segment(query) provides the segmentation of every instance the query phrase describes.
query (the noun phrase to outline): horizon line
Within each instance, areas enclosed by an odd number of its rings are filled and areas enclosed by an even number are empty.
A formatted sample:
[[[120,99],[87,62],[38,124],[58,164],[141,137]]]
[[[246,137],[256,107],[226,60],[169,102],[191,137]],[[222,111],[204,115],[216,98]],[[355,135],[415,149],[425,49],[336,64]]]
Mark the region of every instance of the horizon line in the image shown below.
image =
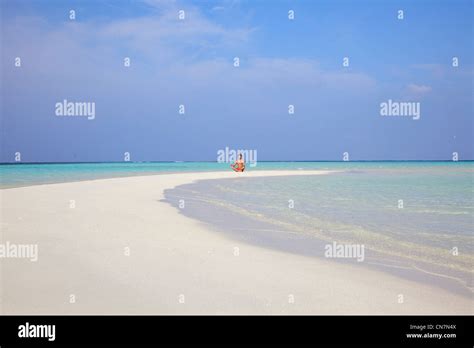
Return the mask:
[[[474,159],[459,160],[455,161],[451,160],[442,160],[438,159],[434,160],[427,160],[421,159],[423,160],[350,160],[346,161],[342,160],[266,160],[258,161],[256,162],[269,163],[283,163],[287,162],[300,163],[319,162],[328,163],[326,162],[335,163],[362,162],[473,162]],[[174,161],[169,161],[98,161],[64,162],[23,162],[25,161],[17,162],[0,162],[0,165],[6,165],[37,164],[89,164],[124,163],[122,164],[131,163],[200,163],[221,163],[216,161]],[[227,162],[222,162],[223,164],[227,164]]]

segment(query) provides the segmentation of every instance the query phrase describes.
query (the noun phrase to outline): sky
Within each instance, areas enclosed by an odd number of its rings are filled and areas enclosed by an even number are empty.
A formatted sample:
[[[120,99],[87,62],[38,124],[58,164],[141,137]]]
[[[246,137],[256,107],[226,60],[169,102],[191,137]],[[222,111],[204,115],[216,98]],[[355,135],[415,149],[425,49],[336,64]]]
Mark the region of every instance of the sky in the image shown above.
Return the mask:
[[[473,53],[474,2],[470,0],[351,1],[335,0],[218,0],[212,1],[132,0],[0,0],[1,18],[1,117],[0,162],[13,162],[18,152],[22,162],[76,162],[121,161],[128,152],[132,161],[216,161],[218,151],[227,148],[257,151],[259,160],[342,160],[345,152],[353,160],[451,160],[455,151],[460,160],[474,160]],[[94,103],[95,117],[58,116],[56,104],[64,101]],[[420,116],[381,116],[381,104],[390,101],[397,103],[418,103]],[[290,10],[294,11],[294,19],[287,18]],[[289,114],[289,105],[294,105],[294,114]],[[453,57],[457,57],[457,66],[453,66]],[[185,19],[178,18],[182,9]],[[236,56],[241,64],[234,66]],[[178,112],[184,104],[184,115]],[[130,65],[123,64],[128,56]]]

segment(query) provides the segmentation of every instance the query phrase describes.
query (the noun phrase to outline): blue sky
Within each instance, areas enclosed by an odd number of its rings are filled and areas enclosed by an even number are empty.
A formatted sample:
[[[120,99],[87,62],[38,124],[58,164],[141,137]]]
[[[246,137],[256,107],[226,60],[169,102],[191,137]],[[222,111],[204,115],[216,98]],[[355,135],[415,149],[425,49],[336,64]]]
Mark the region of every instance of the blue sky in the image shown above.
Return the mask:
[[[2,0],[1,99],[1,162],[12,162],[17,151],[25,162],[122,161],[124,152],[130,152],[133,161],[200,160],[214,161],[218,150],[226,148],[257,150],[259,160],[341,160],[344,152],[348,152],[351,160],[410,160],[451,159],[454,151],[463,159],[474,159],[473,132],[473,2],[460,0],[428,1],[264,1],[168,1],[164,0],[66,1]],[[55,104],[65,99],[74,102],[95,102],[97,115],[93,121],[83,117],[59,117],[55,115]],[[379,104],[388,100],[420,103],[421,116],[418,121],[407,117],[381,117]],[[178,115],[179,104],[185,104],[186,115]],[[178,20],[178,10],[185,10],[186,20]],[[124,57],[131,57],[131,67],[123,67]],[[240,57],[240,68],[233,67],[233,57]],[[288,115],[288,104],[295,105],[295,115]],[[459,57],[459,67],[452,67],[452,57]],[[289,9],[295,10],[295,20],[288,20]],[[69,19],[69,10],[77,12],[75,21]],[[404,20],[396,18],[399,9],[404,10]],[[343,57],[349,57],[349,67],[342,66]],[[21,67],[15,67],[15,57],[21,57]]]

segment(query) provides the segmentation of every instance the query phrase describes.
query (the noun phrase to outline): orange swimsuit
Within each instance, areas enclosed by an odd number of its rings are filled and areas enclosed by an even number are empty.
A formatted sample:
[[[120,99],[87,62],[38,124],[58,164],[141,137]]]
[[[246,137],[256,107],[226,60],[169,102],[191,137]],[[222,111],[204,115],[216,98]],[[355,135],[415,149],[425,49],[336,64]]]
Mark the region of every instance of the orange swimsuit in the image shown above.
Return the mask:
[[[231,166],[234,171],[239,172],[243,172],[245,168],[244,163],[236,163]]]

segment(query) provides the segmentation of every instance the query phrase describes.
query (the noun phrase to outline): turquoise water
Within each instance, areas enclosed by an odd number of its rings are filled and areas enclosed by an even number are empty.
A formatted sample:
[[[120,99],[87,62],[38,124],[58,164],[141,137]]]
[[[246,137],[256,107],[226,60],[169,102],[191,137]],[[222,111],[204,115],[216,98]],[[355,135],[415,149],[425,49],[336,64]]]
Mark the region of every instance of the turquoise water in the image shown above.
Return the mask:
[[[179,198],[187,199],[186,207],[191,207],[197,202],[203,206],[202,214],[207,214],[207,222],[212,223],[218,219],[217,209],[224,210],[237,214],[239,221],[234,225],[252,231],[252,224],[246,225],[245,221],[251,220],[271,226],[265,233],[270,234],[281,229],[331,242],[353,243],[364,244],[369,252],[407,259],[409,266],[429,265],[428,270],[462,283],[472,290],[474,262],[474,162],[259,162],[256,168],[249,167],[248,171],[280,169],[300,170],[304,169],[335,170],[339,172],[328,175],[273,177],[245,179],[208,180],[176,188],[166,195],[172,203]],[[229,171],[229,164],[210,162],[154,162],[150,163],[93,163],[71,164],[0,164],[0,187],[5,188],[42,184],[106,178],[179,172]],[[294,201],[294,207],[289,209],[289,200]],[[453,248],[458,248],[458,255],[453,255]],[[188,215],[190,208],[182,212]],[[383,257],[377,261],[385,262]]]
[[[212,162],[145,162],[141,163],[129,162],[122,162],[118,163],[79,163],[57,164],[0,164],[0,188],[27,186],[41,184],[76,181],[106,178],[178,172],[221,171],[229,170],[229,164]],[[473,162],[258,162],[257,167],[248,167],[248,170],[299,169],[322,169],[345,170],[357,170],[375,168],[454,168],[473,168]]]
[[[3,188],[27,186],[41,184],[67,182],[106,178],[133,176],[177,172],[227,170],[229,165],[209,162],[149,162],[145,163],[125,162],[118,162],[116,163],[78,163],[56,164],[4,164],[0,165],[0,187]]]
[[[474,264],[474,163],[440,163],[319,163],[319,168],[338,169],[342,172],[318,176],[296,176],[222,180],[210,180],[182,186],[168,192],[166,196],[170,202],[185,199],[188,210],[184,209],[183,213],[212,224],[220,225],[220,216],[226,216],[225,211],[232,212],[237,218],[226,218],[225,226],[239,226],[238,233],[242,230],[250,231],[247,236],[250,240],[258,233],[254,227],[266,222],[265,235],[270,237],[273,232],[278,239],[279,230],[286,230],[309,238],[313,237],[324,241],[351,244],[363,244],[370,255],[378,254],[372,260],[382,264],[388,259],[405,260],[400,264],[407,268],[422,269],[462,283],[469,288],[473,289]],[[294,204],[290,209],[291,199]]]

